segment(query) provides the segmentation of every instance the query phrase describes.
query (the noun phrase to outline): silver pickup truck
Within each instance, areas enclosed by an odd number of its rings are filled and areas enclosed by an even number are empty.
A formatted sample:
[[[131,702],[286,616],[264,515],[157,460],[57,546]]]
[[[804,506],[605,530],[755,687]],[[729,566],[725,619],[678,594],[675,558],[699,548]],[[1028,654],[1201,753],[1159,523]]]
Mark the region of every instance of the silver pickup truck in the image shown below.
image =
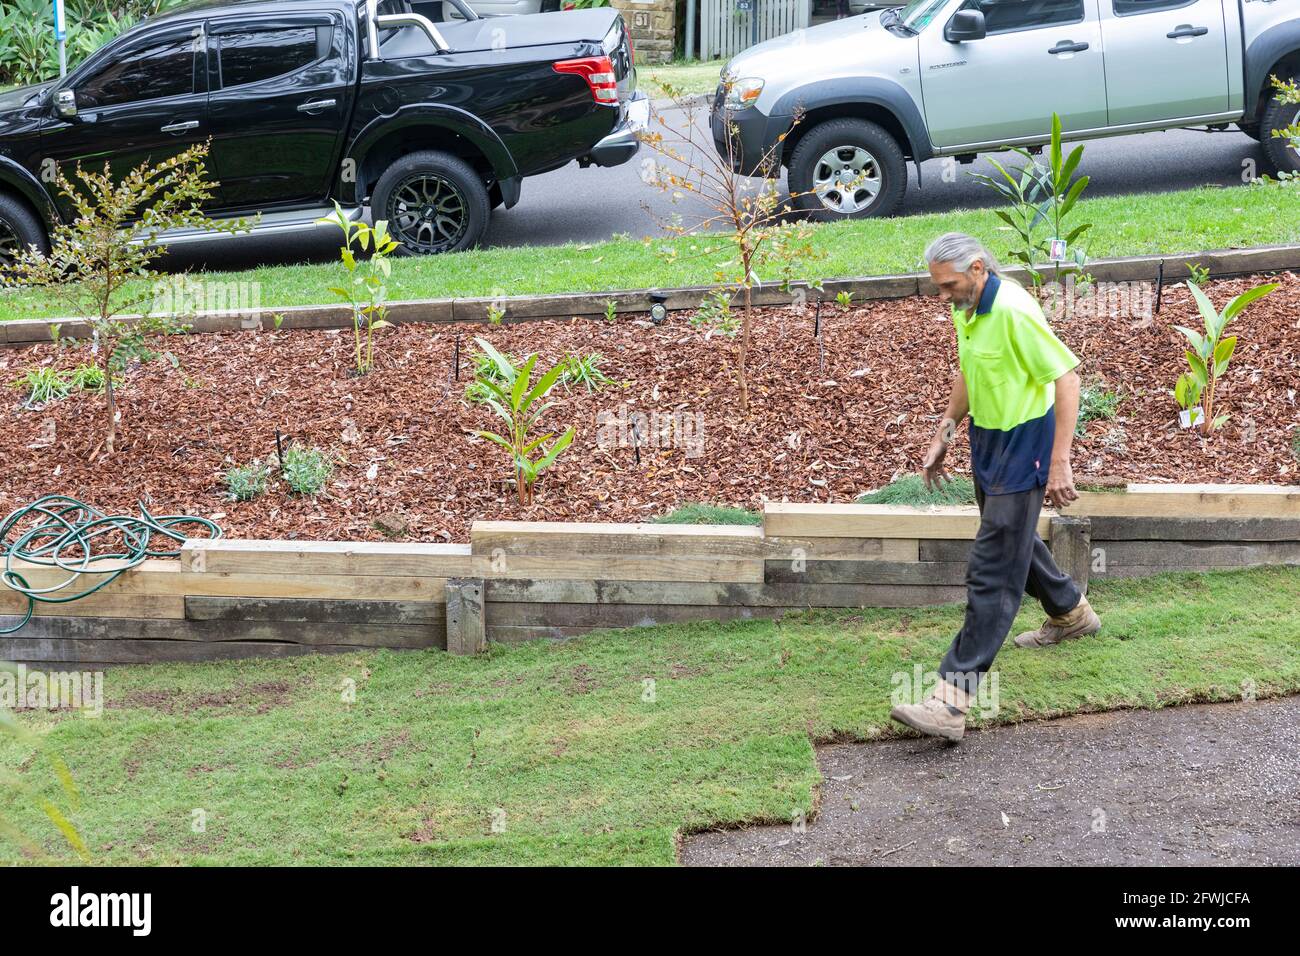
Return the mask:
[[[1077,140],[1191,126],[1221,128],[1233,124],[1260,141],[1273,169],[1300,172],[1300,151],[1270,133],[1295,123],[1300,107],[1284,105],[1274,92],[1269,77],[1300,78],[1300,0],[913,0],[905,5],[799,31],[752,47],[728,62],[711,109],[712,134],[719,153],[744,173],[778,176],[784,165],[796,204],[819,220],[886,215],[898,208],[907,184],[906,163],[951,155],[966,163],[979,153],[1049,141],[1051,114],[1059,112],[1068,139]]]

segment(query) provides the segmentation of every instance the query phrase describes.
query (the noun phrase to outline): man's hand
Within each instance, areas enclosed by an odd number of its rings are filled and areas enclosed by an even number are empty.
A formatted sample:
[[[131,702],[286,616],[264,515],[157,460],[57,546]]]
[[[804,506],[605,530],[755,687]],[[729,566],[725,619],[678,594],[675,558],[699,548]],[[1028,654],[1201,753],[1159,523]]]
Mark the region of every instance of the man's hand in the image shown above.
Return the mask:
[[[1053,458],[1049,470],[1048,482],[1046,488],[1045,496],[1047,504],[1051,507],[1062,509],[1078,499],[1078,494],[1075,488],[1071,465],[1068,459]]]
[[[941,424],[922,463],[922,474],[924,483],[927,490],[935,491],[941,489],[943,483],[950,482],[952,478],[947,474],[944,464],[948,447],[955,435],[956,425],[951,419],[945,419]]]

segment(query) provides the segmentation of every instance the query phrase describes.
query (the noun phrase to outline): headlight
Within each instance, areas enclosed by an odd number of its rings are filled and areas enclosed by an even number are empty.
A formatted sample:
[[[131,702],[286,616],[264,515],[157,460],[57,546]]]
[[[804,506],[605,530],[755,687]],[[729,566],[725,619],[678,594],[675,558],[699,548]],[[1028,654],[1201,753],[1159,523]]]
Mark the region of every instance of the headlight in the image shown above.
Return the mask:
[[[764,80],[756,78],[735,79],[731,84],[726,96],[726,106],[735,109],[743,108],[754,104],[760,96],[764,86]]]

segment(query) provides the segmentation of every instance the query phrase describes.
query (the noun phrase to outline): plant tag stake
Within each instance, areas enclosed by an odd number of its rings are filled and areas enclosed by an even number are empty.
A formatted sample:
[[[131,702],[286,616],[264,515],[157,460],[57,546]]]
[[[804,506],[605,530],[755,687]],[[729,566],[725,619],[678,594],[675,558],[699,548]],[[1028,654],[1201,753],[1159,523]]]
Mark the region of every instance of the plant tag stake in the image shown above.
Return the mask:
[[[820,320],[822,301],[820,297],[819,297],[816,304],[815,314],[814,335],[815,339],[820,337]]]
[[[460,340],[458,336],[454,343],[454,351],[453,360],[454,376],[453,380],[459,382]]]
[[[1067,244],[1064,239],[1056,238],[1052,238],[1049,243],[1050,249],[1048,257],[1054,261],[1061,261],[1066,258],[1067,250]]]
[[[633,418],[631,425],[631,431],[633,440],[634,460],[638,466],[641,462],[641,458],[639,450],[640,439],[639,430],[639,424],[636,418]]]
[[[1162,294],[1163,290],[1164,268],[1165,263],[1162,258],[1158,264],[1156,283],[1156,290],[1155,311],[1158,315],[1161,310]]]

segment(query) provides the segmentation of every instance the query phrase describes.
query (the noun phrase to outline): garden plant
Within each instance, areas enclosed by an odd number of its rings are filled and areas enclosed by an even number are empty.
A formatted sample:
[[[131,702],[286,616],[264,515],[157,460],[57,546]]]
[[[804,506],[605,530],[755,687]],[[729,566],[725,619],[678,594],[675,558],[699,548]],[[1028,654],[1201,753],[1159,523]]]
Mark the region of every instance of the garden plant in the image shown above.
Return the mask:
[[[346,284],[330,290],[349,304],[352,312],[354,339],[354,361],[356,375],[365,375],[374,369],[374,332],[391,326],[387,319],[387,281],[391,276],[390,256],[401,244],[389,235],[387,221],[379,220],[373,227],[350,219],[335,201],[335,214],[321,219],[319,223],[338,226],[344,234],[344,244],[340,250],[340,257],[347,274]],[[368,257],[358,258],[366,253]]]
[[[545,399],[564,373],[566,365],[558,364],[542,375],[535,385],[530,381],[539,356],[532,354],[518,368],[483,338],[476,338],[476,342],[483,353],[489,357],[492,369],[501,373],[502,379],[490,374],[476,375],[475,386],[482,399],[507,426],[506,435],[478,429],[475,434],[492,442],[506,451],[511,459],[519,504],[526,505],[532,503],[535,484],[541,475],[571,443],[576,433],[570,426],[556,439],[553,432],[533,438],[541,418],[551,406]]]
[[[152,266],[165,252],[159,236],[170,229],[201,229],[233,235],[249,228],[248,220],[213,221],[201,210],[219,184],[207,178],[208,144],[198,144],[156,165],[142,164],[118,179],[107,163],[100,173],[77,168],[75,185],[59,170],[55,173],[57,190],[72,206],[74,218],[55,227],[48,254],[34,248],[26,250],[0,278],[0,288],[41,289],[62,303],[71,315],[88,319],[92,330],[91,352],[101,372],[106,405],[104,437],[92,456],[102,447],[107,455],[114,453],[119,422],[116,394],[117,378],[131,361],[148,362],[160,356],[151,346],[152,339],[186,330],[181,316],[151,314],[153,290],[137,281],[155,275]]]
[[[743,298],[740,320],[733,324],[729,307],[711,313],[719,319],[723,336],[739,336],[735,355],[739,410],[749,411],[748,373],[753,311],[753,288],[761,282],[760,271],[777,271],[781,288],[790,293],[797,282],[809,282],[803,273],[820,256],[812,243],[814,232],[806,222],[785,222],[786,203],[781,200],[775,179],[767,175],[779,168],[780,152],[789,130],[754,164],[761,185],[753,188],[751,178],[737,171],[733,162],[735,128],[726,139],[723,154],[697,139],[700,127],[695,121],[698,104],[675,87],[665,85],[668,96],[685,115],[684,134],[660,116],[658,122],[669,134],[656,130],[641,134],[642,141],[668,162],[655,162],[646,178],[677,201],[692,196],[710,210],[688,225],[680,216],[661,225],[672,236],[693,236],[700,240],[700,248],[691,256],[718,256],[730,245],[730,256],[714,265],[714,282],[720,294],[737,293]],[[681,246],[669,244],[659,247],[666,260],[674,263],[682,254]],[[796,114],[791,131],[802,119]]]
[[[1202,434],[1207,435],[1221,427],[1228,419],[1228,414],[1216,415],[1219,383],[1226,371],[1237,346],[1238,336],[1223,336],[1227,326],[1251,304],[1279,288],[1277,282],[1258,286],[1233,298],[1220,313],[1196,282],[1189,281],[1187,285],[1197,303],[1204,326],[1203,333],[1184,326],[1175,326],[1188,340],[1192,347],[1184,352],[1191,371],[1181,376],[1175,388],[1175,397],[1184,411],[1200,407],[1200,414],[1192,417],[1191,425],[1199,423]]]
[[[1082,273],[1087,261],[1086,252],[1074,246],[1093,226],[1088,221],[1074,226],[1069,220],[1076,204],[1089,182],[1089,176],[1074,177],[1083,156],[1084,146],[1078,146],[1066,157],[1063,150],[1061,121],[1058,114],[1053,114],[1048,166],[1044,166],[1032,153],[1022,148],[1011,150],[1023,159],[1022,167],[1012,172],[992,156],[987,159],[999,173],[996,177],[983,174],[971,174],[972,178],[992,189],[1011,205],[1011,210],[995,210],[995,214],[1016,234],[1019,244],[1010,253],[1010,257],[1024,266],[1035,288],[1042,288],[1043,276],[1037,267],[1045,261],[1055,261],[1058,266],[1058,277],[1067,272]],[[1065,242],[1064,259],[1051,247],[1054,239]]]

